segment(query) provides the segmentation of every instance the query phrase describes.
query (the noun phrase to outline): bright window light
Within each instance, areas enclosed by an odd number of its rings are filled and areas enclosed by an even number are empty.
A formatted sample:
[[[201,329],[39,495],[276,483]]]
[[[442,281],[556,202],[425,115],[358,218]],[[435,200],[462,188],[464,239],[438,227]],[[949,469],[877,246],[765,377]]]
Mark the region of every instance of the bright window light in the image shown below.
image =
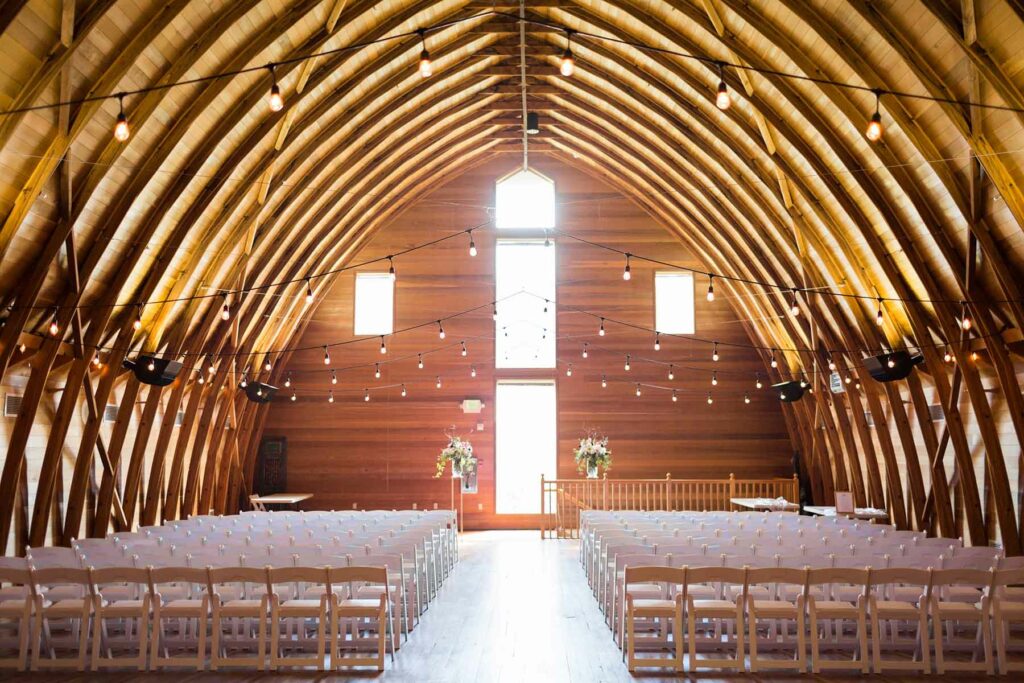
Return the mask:
[[[496,185],[496,209],[495,226],[500,229],[516,228],[523,229],[550,229],[555,227],[555,189],[553,181],[533,171],[526,169],[515,173],[498,181]]]
[[[530,382],[498,381],[496,389],[495,477],[496,485],[496,513],[501,514],[536,514],[540,512],[540,502],[536,492],[538,479],[543,474],[546,479],[556,477],[557,421],[556,387],[553,381],[534,381]]]
[[[355,283],[355,306],[354,335],[379,335],[393,333],[394,299],[394,283],[388,273],[357,273]]]
[[[671,334],[691,334],[695,333],[694,310],[694,282],[692,273],[682,272],[655,272],[655,329],[660,332]]]
[[[556,320],[555,245],[545,246],[544,240],[498,240],[496,247],[496,279],[497,317],[495,331],[496,368],[554,368],[556,364]]]

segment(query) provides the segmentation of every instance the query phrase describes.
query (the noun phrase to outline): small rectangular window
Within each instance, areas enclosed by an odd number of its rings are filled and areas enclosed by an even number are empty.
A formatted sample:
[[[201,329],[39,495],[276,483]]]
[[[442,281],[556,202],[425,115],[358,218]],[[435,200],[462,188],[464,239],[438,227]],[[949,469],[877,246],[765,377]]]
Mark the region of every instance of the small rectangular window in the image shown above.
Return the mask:
[[[394,324],[394,283],[389,273],[357,273],[355,283],[355,296],[354,335],[380,335],[392,333]]]
[[[694,298],[694,280],[691,272],[655,272],[655,327],[657,331],[669,334],[691,334],[695,333]]]

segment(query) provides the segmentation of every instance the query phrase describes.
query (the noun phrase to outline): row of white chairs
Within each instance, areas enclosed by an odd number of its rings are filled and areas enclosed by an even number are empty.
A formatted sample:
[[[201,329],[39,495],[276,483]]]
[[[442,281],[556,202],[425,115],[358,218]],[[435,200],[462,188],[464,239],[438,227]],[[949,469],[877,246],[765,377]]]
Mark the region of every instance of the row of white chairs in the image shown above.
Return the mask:
[[[669,667],[678,671],[708,668],[756,672],[771,669],[807,670],[809,640],[811,672],[840,668],[879,673],[889,670],[932,672],[933,653],[936,672],[967,671],[994,673],[993,634],[1000,673],[1024,670],[1024,661],[1008,659],[1007,641],[1012,625],[1024,626],[1024,601],[1012,593],[1024,584],[1024,569],[990,570],[761,568],[637,566],[627,565],[625,572],[625,607],[618,625],[625,660],[631,672],[640,667]],[[951,597],[954,588],[974,591],[978,600],[970,603]],[[671,650],[672,657],[643,657],[639,653],[642,649]],[[948,658],[951,651],[964,653],[960,658]]]
[[[167,525],[74,542],[71,548],[28,548],[24,558],[0,558],[0,571],[11,570],[21,579],[31,570],[34,582],[0,580],[0,643],[21,652],[21,640],[27,633],[33,643],[31,659],[16,655],[0,661],[0,666],[44,666],[57,663],[53,622],[60,637],[72,632],[79,639],[86,631],[80,611],[76,620],[69,616],[35,619],[50,606],[75,607],[96,603],[95,585],[84,581],[56,582],[45,572],[68,570],[83,572],[153,572],[170,571],[192,576],[211,571],[239,572],[238,576],[262,576],[267,572],[308,571],[310,567],[372,567],[386,572],[388,629],[377,629],[381,640],[387,630],[392,653],[415,627],[458,559],[457,523],[452,511],[251,512],[232,516],[201,516]],[[199,609],[203,600],[209,601],[211,615],[215,601],[202,581],[183,581],[164,586],[159,595],[165,604],[189,601],[188,609]],[[219,596],[236,608],[254,609],[272,594],[255,583],[240,580],[219,589]],[[103,598],[140,608],[142,600],[149,600],[152,613],[159,611],[152,589],[144,595],[126,582],[109,586],[101,594]],[[201,668],[205,659],[198,639],[208,629],[181,621],[171,642],[188,642],[197,655],[188,661]],[[251,636],[242,639],[258,649],[254,617],[240,614],[229,616],[231,631]],[[147,628],[119,626],[144,659],[146,647],[137,641],[156,627],[166,632],[168,623],[156,621]],[[214,668],[232,645],[211,628],[210,666]],[[291,587],[277,586],[276,593],[281,600],[310,600],[297,580]],[[36,636],[28,633],[19,618],[29,604],[29,622],[40,629]],[[309,635],[309,624],[300,629],[302,619],[292,619],[291,636]],[[79,647],[69,660],[76,667],[84,666],[85,651]],[[154,652],[147,665],[158,668],[169,663]],[[361,585],[357,594],[348,595],[348,600],[363,600],[370,587]],[[350,641],[368,644],[353,628]],[[93,666],[104,666],[103,660],[92,659]],[[259,657],[254,654],[247,663],[254,664]],[[305,646],[316,640],[302,637]]]

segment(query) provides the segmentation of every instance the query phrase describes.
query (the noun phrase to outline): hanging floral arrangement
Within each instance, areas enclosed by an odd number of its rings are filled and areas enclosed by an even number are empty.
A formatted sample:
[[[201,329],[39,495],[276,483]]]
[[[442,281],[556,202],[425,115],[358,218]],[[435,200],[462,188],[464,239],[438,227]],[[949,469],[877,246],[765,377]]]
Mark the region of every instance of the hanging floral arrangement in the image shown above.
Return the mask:
[[[448,444],[437,457],[435,478],[441,478],[449,462],[452,464],[452,474],[453,478],[476,471],[477,461],[473,454],[473,448],[470,442],[457,436],[449,436]]]

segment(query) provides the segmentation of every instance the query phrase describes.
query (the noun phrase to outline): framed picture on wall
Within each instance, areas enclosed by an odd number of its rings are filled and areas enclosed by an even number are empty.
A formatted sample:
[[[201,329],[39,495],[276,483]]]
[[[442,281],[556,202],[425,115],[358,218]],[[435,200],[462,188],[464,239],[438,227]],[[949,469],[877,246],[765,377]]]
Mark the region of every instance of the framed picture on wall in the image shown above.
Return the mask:
[[[841,492],[837,491],[835,494],[835,506],[837,514],[853,514],[855,511],[853,497],[851,492]]]

